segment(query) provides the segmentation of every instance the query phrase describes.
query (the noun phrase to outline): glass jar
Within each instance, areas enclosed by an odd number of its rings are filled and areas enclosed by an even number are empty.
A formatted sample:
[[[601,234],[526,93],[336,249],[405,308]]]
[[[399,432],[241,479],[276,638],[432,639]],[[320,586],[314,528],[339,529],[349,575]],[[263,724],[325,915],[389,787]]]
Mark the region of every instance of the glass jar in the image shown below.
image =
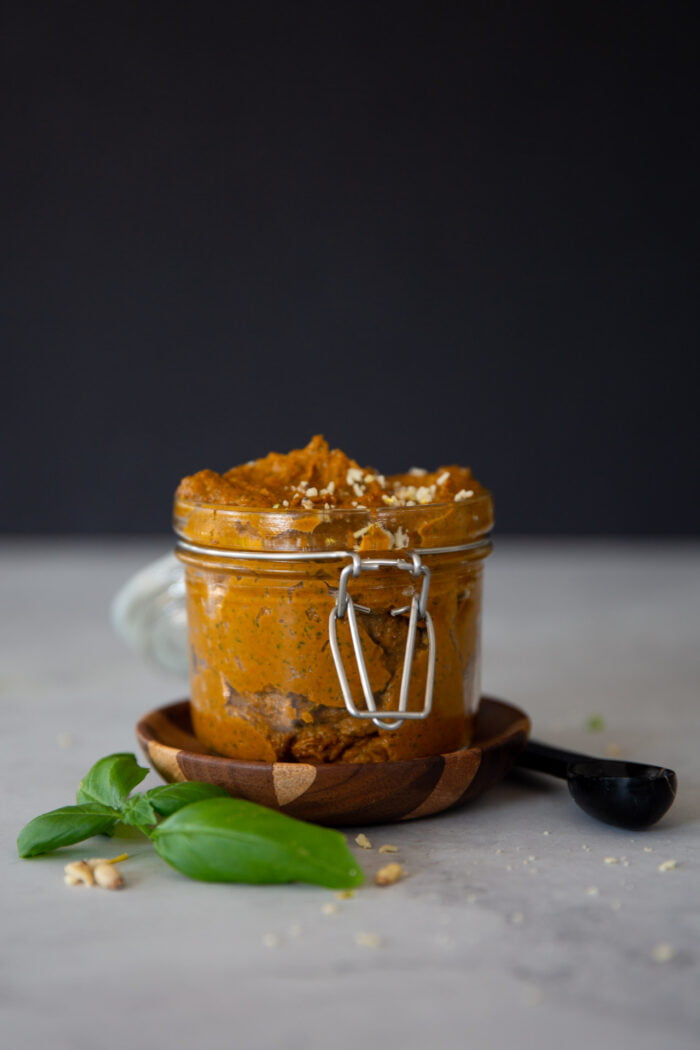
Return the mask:
[[[480,694],[479,670],[482,563],[491,548],[492,505],[489,493],[458,502],[380,509],[256,510],[176,500],[174,521],[178,556],[185,566],[189,639],[192,719],[196,735],[208,748],[222,755],[251,761],[370,762],[407,759],[452,751],[469,743],[472,716]]]

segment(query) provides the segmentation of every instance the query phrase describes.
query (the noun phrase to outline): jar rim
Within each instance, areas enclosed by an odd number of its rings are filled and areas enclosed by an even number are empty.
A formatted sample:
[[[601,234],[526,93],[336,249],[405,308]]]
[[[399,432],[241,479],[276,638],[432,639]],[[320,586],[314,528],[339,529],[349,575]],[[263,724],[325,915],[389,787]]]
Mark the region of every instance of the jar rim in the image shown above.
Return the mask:
[[[257,508],[215,504],[175,498],[173,524],[176,535],[184,541],[215,549],[241,551],[269,550],[281,553],[299,551],[357,551],[361,552],[412,549],[416,550],[459,546],[487,537],[493,526],[493,503],[490,491],[483,490],[474,496],[458,501],[397,507],[393,506],[363,508],[339,507],[306,509],[298,508]]]

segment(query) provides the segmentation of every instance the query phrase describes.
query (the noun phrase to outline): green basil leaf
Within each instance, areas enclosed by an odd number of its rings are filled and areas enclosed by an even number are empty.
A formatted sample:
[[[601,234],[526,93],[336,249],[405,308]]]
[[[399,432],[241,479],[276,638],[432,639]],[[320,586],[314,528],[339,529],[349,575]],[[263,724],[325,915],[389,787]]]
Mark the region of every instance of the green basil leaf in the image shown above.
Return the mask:
[[[125,824],[138,827],[142,830],[149,828],[157,824],[158,818],[156,811],[147,798],[145,794],[137,794],[126,800],[121,809],[121,821]]]
[[[112,829],[118,819],[118,813],[107,807],[94,802],[73,806],[66,806],[36,817],[23,828],[17,839],[17,846],[20,857],[30,857],[49,852],[61,847],[79,842],[98,834],[106,834]]]
[[[134,755],[129,753],[117,753],[101,759],[93,766],[80,783],[76,798],[78,804],[93,802],[119,808],[131,792],[148,774],[149,770],[139,766]]]
[[[362,885],[364,877],[340,832],[306,823],[244,800],[228,798],[216,798],[194,803],[179,810],[160,824],[151,835],[154,846],[163,859],[188,876],[199,880],[217,882],[276,883],[303,881],[338,889]]]
[[[150,802],[156,812],[162,816],[169,816],[186,805],[209,798],[220,797],[229,797],[225,790],[212,784],[202,782],[187,781],[159,786],[144,793],[144,797]]]

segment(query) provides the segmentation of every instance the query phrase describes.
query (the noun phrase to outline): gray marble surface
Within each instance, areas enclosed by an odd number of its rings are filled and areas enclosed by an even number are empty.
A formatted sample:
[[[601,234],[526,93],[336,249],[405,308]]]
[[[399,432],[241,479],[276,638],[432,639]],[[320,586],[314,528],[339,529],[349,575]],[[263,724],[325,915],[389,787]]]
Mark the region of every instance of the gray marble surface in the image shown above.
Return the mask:
[[[544,1047],[698,1048],[700,1040],[700,702],[700,546],[687,543],[501,541],[486,568],[484,686],[528,710],[538,737],[566,747],[600,753],[615,745],[626,757],[671,765],[679,774],[680,794],[670,814],[649,832],[629,833],[596,823],[575,809],[561,783],[545,779],[510,779],[464,810],[400,826],[367,829],[376,849],[356,852],[370,875],[380,864],[376,845],[393,842],[409,874],[403,882],[383,890],[370,884],[347,901],[319,888],[222,886],[193,883],[165,866],[141,840],[127,840],[126,888],[118,894],[63,885],[63,862],[105,850],[102,845],[66,849],[65,855],[19,861],[13,843],[18,830],[30,817],[72,799],[78,780],[95,759],[109,752],[136,749],[132,726],[145,710],[185,694],[183,682],[146,666],[111,633],[107,613],[110,597],[130,574],[169,547],[163,542],[115,539],[99,541],[4,541],[0,549],[2,620],[2,977],[0,1019],[7,1047],[95,1050],[150,1046],[297,1050],[468,1046],[480,1050],[523,1044]],[[605,730],[592,734],[585,722],[594,713],[604,716]],[[666,859],[678,862],[674,870],[658,870]],[[357,942],[370,933],[374,948]]]

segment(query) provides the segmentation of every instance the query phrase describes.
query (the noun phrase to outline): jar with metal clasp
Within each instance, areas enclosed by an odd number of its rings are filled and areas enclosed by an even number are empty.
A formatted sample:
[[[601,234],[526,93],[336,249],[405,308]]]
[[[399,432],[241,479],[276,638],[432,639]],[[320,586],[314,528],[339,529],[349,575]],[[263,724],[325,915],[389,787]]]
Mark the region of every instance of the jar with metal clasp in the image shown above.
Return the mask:
[[[385,508],[271,509],[219,506],[176,498],[174,519],[178,556],[185,568],[193,728],[204,745],[219,754],[249,761],[382,762],[450,752],[469,744],[473,714],[480,695],[480,631],[483,559],[489,552],[493,513],[490,493],[484,491],[458,502]]]

